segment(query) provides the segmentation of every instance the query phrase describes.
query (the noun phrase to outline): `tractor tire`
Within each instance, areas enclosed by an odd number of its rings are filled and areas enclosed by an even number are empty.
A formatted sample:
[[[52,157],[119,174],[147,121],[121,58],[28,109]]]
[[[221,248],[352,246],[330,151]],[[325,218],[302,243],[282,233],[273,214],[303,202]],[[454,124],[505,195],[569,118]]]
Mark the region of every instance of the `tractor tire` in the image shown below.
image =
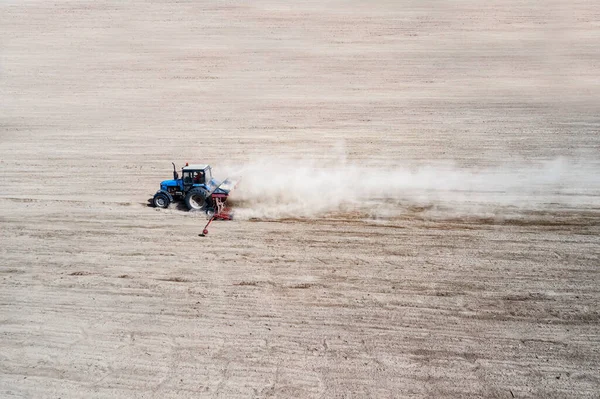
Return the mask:
[[[164,193],[157,193],[153,198],[153,205],[157,208],[168,208],[171,202],[168,196]]]
[[[209,195],[208,191],[204,189],[199,187],[200,188],[195,188],[188,192],[186,196],[185,201],[187,208],[191,211],[197,211],[201,210],[206,209],[207,205],[207,199]]]

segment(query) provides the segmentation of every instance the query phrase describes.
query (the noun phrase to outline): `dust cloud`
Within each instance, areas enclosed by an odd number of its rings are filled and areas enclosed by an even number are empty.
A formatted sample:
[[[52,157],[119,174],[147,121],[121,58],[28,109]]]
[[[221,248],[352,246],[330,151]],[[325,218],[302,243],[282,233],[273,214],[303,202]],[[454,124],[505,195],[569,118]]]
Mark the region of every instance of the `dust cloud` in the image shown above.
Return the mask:
[[[463,168],[449,163],[426,166],[397,165],[381,167],[347,162],[345,158],[327,162],[307,159],[258,159],[244,164],[225,168],[229,173],[240,178],[238,189],[230,196],[237,217],[243,219],[313,218],[324,215],[353,214],[379,218],[399,216],[417,207],[424,209],[431,215],[442,214],[492,215],[504,212],[568,208],[574,206],[591,208],[600,206],[600,162],[589,160],[583,162],[565,158],[534,162],[523,162],[481,169]]]

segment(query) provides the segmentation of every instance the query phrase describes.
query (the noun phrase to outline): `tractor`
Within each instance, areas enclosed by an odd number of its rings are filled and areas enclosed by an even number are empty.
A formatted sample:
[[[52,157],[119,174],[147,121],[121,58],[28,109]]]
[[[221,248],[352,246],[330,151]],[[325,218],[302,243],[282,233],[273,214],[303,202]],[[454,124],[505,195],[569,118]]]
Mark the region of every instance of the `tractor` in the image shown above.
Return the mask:
[[[202,210],[215,216],[215,218],[230,218],[224,204],[230,192],[234,187],[234,183],[228,179],[221,182],[212,177],[211,167],[208,165],[190,165],[188,163],[181,169],[181,179],[173,162],[173,179],[160,182],[160,190],[156,192],[152,200],[152,204],[158,208],[168,208],[172,202],[183,200],[190,211],[198,211]]]

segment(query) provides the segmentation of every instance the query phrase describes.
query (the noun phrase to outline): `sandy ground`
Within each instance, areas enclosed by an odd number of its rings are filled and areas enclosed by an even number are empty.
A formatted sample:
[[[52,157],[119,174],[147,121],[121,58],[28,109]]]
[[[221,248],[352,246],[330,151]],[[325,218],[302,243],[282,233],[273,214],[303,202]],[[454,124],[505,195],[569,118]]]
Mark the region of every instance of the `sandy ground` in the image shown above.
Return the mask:
[[[600,7],[591,2],[344,2],[212,2],[160,1],[70,2],[0,1],[0,256],[0,396],[4,398],[107,398],[274,397],[319,398],[466,397],[505,398],[598,397],[600,386],[600,186],[598,181],[600,140]],[[486,205],[487,212],[436,212],[431,200],[392,202],[399,212],[382,220],[346,207],[308,217],[254,218],[215,223],[208,237],[198,237],[205,218],[176,209],[158,210],[146,206],[161,180],[171,178],[170,162],[206,162],[218,169],[276,157],[334,162],[341,149],[352,164],[425,166],[451,162],[457,169],[470,170],[557,159],[583,166],[558,199],[518,207]],[[252,211],[252,199],[239,203]]]

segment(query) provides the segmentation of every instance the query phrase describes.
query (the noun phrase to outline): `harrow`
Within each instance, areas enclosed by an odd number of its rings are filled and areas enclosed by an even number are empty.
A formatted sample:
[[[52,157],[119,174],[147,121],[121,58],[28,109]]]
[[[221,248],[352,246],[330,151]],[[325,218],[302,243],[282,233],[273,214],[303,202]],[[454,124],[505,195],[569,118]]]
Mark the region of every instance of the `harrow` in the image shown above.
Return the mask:
[[[207,211],[207,214],[209,217],[208,221],[204,227],[202,232],[199,236],[206,236],[208,233],[208,226],[215,220],[233,220],[233,215],[230,207],[227,207],[225,203],[229,194],[217,193],[212,192],[210,196],[212,203],[212,210]]]

